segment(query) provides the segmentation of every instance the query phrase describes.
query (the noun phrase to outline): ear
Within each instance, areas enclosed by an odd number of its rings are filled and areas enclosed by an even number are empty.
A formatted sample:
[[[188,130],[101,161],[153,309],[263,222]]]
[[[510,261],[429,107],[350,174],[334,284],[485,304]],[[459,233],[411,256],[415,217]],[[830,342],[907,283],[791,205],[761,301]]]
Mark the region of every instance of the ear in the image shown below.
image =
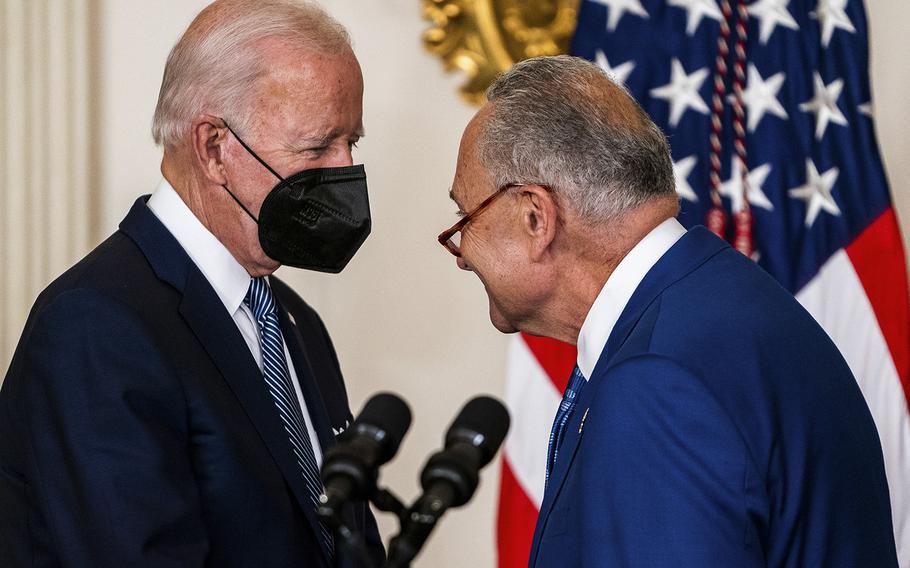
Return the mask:
[[[527,239],[531,260],[536,261],[541,259],[548,251],[555,238],[557,229],[558,209],[553,195],[547,188],[537,185],[527,185],[521,187],[520,216],[521,229]]]
[[[223,161],[226,153],[225,147],[227,140],[228,129],[224,121],[220,118],[209,115],[197,115],[191,123],[191,140],[194,160],[201,173],[214,184],[222,185],[228,181],[224,169]]]

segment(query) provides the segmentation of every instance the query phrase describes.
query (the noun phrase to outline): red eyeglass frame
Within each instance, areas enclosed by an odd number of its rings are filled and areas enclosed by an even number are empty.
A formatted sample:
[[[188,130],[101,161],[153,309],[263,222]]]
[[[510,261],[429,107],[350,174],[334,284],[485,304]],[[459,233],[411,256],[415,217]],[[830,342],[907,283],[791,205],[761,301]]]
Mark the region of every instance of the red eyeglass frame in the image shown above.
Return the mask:
[[[463,217],[451,227],[438,235],[437,240],[444,247],[452,254],[460,259],[461,255],[460,248],[451,243],[450,239],[457,233],[462,230],[469,222],[492,204],[496,198],[503,194],[509,189],[522,186],[528,184],[511,183],[502,186],[482,202],[472,211]]]

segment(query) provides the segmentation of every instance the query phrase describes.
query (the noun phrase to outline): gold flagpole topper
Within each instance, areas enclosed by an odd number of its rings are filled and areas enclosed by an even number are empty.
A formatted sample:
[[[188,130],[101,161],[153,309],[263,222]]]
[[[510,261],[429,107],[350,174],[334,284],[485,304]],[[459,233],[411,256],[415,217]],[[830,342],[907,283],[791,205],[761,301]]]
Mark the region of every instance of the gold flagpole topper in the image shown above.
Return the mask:
[[[423,43],[428,50],[442,59],[447,70],[460,70],[468,76],[468,81],[460,88],[463,98],[473,104],[482,104],[486,89],[496,77],[516,62],[531,57],[566,53],[576,24],[579,0],[422,0],[424,18],[432,24],[423,34]]]

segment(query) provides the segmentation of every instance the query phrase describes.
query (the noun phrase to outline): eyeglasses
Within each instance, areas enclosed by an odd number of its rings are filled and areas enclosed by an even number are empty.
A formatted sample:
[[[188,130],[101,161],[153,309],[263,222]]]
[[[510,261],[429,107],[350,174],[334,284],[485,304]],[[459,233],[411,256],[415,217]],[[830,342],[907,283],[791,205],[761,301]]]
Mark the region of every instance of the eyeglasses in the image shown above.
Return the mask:
[[[464,228],[469,222],[492,204],[496,198],[503,194],[508,190],[515,187],[519,187],[525,184],[517,184],[513,183],[504,185],[478,205],[473,211],[467,214],[451,227],[439,235],[437,239],[439,243],[447,249],[452,254],[457,257],[461,257],[460,245],[461,233]]]

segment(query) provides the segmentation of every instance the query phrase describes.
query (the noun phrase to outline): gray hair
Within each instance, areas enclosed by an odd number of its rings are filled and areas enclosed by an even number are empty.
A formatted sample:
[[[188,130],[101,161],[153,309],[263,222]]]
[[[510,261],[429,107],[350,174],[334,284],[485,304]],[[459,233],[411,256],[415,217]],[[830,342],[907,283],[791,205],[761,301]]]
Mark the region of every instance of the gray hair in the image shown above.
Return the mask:
[[[316,4],[305,0],[222,0],[212,3],[199,14],[171,51],[166,64],[152,127],[152,134],[156,143],[167,148],[175,146],[189,127],[193,117],[203,112],[220,116],[232,115],[232,127],[239,131],[246,130],[249,124],[248,108],[255,81],[267,73],[268,63],[257,51],[258,43],[265,39],[276,39],[287,42],[290,46],[330,53],[338,53],[350,48],[350,36],[341,25]]]
[[[481,162],[499,186],[511,183],[533,183],[550,187],[559,203],[574,210],[584,222],[595,224],[616,219],[623,213],[656,198],[675,196],[675,185],[669,146],[663,133],[625,90],[611,80],[603,70],[591,62],[572,56],[534,57],[519,63],[498,78],[488,90],[489,113],[477,143]]]

